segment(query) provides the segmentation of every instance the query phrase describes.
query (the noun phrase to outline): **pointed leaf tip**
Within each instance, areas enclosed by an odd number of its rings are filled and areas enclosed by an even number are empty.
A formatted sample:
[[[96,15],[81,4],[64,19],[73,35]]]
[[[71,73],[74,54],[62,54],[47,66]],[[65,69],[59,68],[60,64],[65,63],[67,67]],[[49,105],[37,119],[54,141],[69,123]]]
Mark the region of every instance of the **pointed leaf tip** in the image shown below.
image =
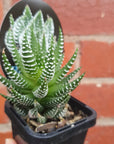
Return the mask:
[[[5,48],[3,48],[2,53],[3,54],[5,54]]]

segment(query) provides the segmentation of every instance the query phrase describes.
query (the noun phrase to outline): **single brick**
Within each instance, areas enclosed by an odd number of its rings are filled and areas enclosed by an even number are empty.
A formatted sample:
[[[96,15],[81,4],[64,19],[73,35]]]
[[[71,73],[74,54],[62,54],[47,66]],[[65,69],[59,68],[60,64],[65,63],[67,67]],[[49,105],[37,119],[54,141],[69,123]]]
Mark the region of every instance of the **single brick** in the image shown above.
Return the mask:
[[[5,144],[6,137],[7,138],[12,138],[12,132],[8,132],[4,133],[0,133],[0,144]]]
[[[86,1],[82,0],[70,0],[72,1],[66,0],[43,0],[46,2],[54,9],[61,21],[63,28],[65,34],[75,35],[79,35],[98,34],[114,34],[114,1],[112,0],[90,0]]]
[[[89,129],[86,139],[84,144],[114,144],[114,126],[110,127],[109,126],[105,127],[94,127]]]
[[[110,85],[101,85],[101,87],[99,87],[100,85],[91,84],[85,85],[86,84],[82,84],[80,85],[73,91],[71,95],[88,105],[95,109],[98,115],[98,117],[113,117],[114,115],[114,84]]]
[[[86,77],[114,77],[114,43],[109,44],[109,43],[93,41],[82,41],[81,44],[81,61],[82,71],[86,71]]]
[[[1,0],[0,3],[0,26],[3,19],[3,1]]]

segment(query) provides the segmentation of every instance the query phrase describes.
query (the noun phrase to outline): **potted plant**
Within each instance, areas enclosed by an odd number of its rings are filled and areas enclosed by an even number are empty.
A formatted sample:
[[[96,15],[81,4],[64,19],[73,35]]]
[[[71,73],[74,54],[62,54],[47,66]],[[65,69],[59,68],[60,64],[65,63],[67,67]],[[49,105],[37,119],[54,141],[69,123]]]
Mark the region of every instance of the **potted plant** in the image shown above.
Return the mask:
[[[6,101],[5,110],[10,119],[12,123],[13,135],[16,140],[19,144],[69,144],[83,144],[88,128],[94,125],[96,120],[96,115],[95,111],[79,101],[71,97],[70,94],[79,84],[85,73],[84,73],[74,80],[71,80],[76,73],[80,70],[80,67],[68,75],[66,75],[72,66],[76,58],[78,50],[77,49],[69,61],[65,66],[61,68],[61,66],[64,56],[63,50],[64,46],[63,35],[61,28],[59,28],[59,33],[58,40],[54,35],[54,26],[53,19],[48,16],[45,22],[43,16],[41,9],[33,16],[29,6],[26,6],[24,10],[22,15],[15,20],[11,14],[10,17],[10,27],[6,33],[5,38],[5,44],[12,57],[14,64],[13,68],[3,48],[2,59],[4,70],[7,76],[7,79],[0,74],[0,80],[3,84],[7,86],[10,95],[8,96],[1,94],[0,95],[9,101]]]

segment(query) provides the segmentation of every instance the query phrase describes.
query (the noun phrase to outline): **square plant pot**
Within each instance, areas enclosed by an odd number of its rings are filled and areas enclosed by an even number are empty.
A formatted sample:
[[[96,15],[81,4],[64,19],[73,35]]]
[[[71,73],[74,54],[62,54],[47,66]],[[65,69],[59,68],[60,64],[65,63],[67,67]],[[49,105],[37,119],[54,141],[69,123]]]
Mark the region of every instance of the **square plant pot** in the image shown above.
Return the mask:
[[[85,114],[88,116],[84,118],[80,120],[79,120],[73,124],[68,126],[65,126],[62,128],[57,129],[57,130],[46,134],[36,133],[31,129],[29,127],[26,123],[15,111],[12,105],[7,101],[6,100],[5,107],[5,111],[8,116],[10,119],[12,124],[13,136],[17,142],[19,144],[83,144],[85,139],[86,134],[89,128],[95,125],[96,121],[96,112],[91,108],[74,98],[72,96],[69,102],[69,103],[75,113],[79,110],[81,110]]]

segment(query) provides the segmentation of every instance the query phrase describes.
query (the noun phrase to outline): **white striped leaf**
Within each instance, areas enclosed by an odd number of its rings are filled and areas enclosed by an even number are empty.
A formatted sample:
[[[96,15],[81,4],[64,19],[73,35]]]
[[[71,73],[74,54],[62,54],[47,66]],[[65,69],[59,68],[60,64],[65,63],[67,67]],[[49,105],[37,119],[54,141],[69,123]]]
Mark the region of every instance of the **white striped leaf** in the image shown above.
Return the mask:
[[[45,63],[45,68],[42,73],[41,77],[39,81],[43,81],[46,80],[48,84],[51,80],[52,80],[55,72],[55,66],[54,51],[54,40],[52,35],[51,43],[50,47],[47,53]]]
[[[57,83],[61,82],[61,81],[64,77],[69,71],[73,64],[77,56],[78,49],[76,49],[75,53],[73,55],[66,65],[62,68],[60,70],[57,74],[57,78],[58,77],[56,81],[57,81]]]
[[[43,98],[47,95],[48,91],[48,85],[46,81],[45,81],[41,83],[41,85],[34,89],[33,90],[32,92],[35,97],[39,98]]]
[[[15,83],[23,88],[32,88],[32,87],[31,83],[25,80],[23,76],[15,71],[9,62],[9,59],[8,61],[7,57],[3,51],[2,57],[3,59],[2,58],[4,68],[9,78],[10,79],[15,82]]]
[[[58,39],[55,50],[55,58],[56,68],[56,72],[59,68],[60,69],[62,63],[64,58],[63,49],[64,51],[64,43],[63,34],[61,28],[59,28],[59,35]]]

